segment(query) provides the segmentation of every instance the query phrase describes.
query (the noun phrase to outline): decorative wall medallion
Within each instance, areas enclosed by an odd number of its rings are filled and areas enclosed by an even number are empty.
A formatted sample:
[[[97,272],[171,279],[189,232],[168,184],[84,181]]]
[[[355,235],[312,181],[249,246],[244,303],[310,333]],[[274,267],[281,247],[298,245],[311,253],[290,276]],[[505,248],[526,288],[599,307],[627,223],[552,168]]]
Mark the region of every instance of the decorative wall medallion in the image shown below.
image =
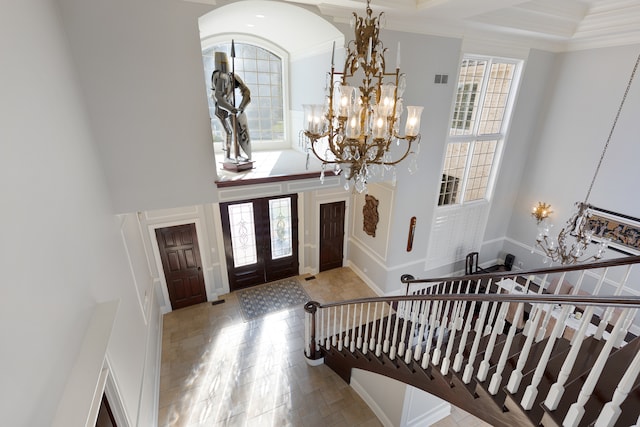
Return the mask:
[[[369,195],[365,195],[365,204],[363,207],[363,229],[369,236],[375,237],[377,225],[379,220],[378,208],[379,202],[375,197]]]

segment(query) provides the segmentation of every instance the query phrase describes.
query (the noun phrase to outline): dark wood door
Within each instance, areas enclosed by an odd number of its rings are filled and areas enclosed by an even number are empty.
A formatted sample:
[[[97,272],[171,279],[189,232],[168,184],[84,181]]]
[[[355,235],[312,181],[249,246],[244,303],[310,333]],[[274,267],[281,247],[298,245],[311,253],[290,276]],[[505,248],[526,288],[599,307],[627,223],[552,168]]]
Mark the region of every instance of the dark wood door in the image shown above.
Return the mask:
[[[230,289],[232,291],[289,277],[299,275],[298,248],[298,229],[297,194],[285,196],[224,203],[220,204],[225,251]]]
[[[195,224],[188,224],[178,226],[156,229],[156,235],[172,309],[178,309],[207,301],[205,285],[202,270],[199,249]]]
[[[337,202],[320,205],[320,254],[319,271],[323,271],[335,268],[341,267],[343,263],[344,225],[345,201]]]
[[[106,395],[103,393],[98,415],[96,422],[95,427],[117,427],[113,414],[107,399]]]

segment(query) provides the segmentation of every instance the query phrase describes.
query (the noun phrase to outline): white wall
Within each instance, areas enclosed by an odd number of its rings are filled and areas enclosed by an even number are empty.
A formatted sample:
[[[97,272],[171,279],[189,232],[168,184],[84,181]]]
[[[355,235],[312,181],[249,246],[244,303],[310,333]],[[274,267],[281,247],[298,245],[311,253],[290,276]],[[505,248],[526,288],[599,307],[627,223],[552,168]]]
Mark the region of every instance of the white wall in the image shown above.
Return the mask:
[[[2,55],[3,78],[0,82],[0,189],[2,200],[3,246],[0,267],[5,272],[0,290],[0,339],[3,343],[0,393],[3,397],[0,406],[4,424],[14,426],[39,426],[50,425],[79,349],[93,309],[97,303],[119,299],[120,303],[107,353],[111,359],[128,417],[135,422],[139,411],[154,413],[147,398],[140,407],[140,395],[144,385],[145,356],[158,360],[146,351],[148,336],[151,344],[157,344],[157,336],[149,338],[148,332],[159,328],[145,323],[120,232],[121,222],[114,216],[104,177],[90,130],[56,7],[50,0],[12,3],[0,13],[0,48]],[[150,369],[149,376],[154,379],[158,370]]]
[[[428,426],[433,424],[449,415],[451,411],[451,404],[429,393],[391,378],[371,372],[359,369],[352,369],[351,387],[358,393],[374,412],[382,424],[386,427],[409,427]]]
[[[574,203],[584,200],[639,51],[639,45],[623,47],[591,50],[560,54],[553,75],[554,87],[545,102],[545,111],[523,171],[523,176],[507,235],[509,239],[504,249],[514,253],[523,261],[525,269],[542,266],[542,258],[538,253],[531,255],[529,249],[535,240],[536,224],[530,213],[531,207],[539,201],[551,203],[553,212],[550,220],[555,226],[552,233],[558,233],[574,210]],[[640,149],[636,139],[640,129],[640,123],[637,119],[640,109],[640,78],[636,76],[614,133],[589,201],[596,206],[640,218],[640,202],[635,196],[635,184],[640,181],[640,169],[635,165]],[[621,256],[611,251],[607,256]]]
[[[216,201],[215,183],[216,173],[197,19],[213,7],[186,1],[168,0],[116,0],[110,1],[58,0],[92,127],[99,149],[116,212],[131,212],[199,204]]]

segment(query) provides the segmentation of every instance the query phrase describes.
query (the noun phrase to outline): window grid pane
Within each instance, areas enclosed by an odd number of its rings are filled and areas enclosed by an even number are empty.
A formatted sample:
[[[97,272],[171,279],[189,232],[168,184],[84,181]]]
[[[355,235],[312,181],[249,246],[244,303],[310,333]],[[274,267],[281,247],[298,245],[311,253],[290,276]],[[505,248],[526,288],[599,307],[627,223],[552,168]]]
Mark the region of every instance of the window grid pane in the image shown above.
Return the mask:
[[[493,63],[490,69],[489,79],[482,109],[482,116],[480,121],[479,134],[496,134],[501,132],[502,123],[514,73],[515,64],[503,63]]]
[[[453,113],[450,131],[450,135],[467,135],[472,133],[480,99],[479,92],[482,86],[482,82],[487,61],[471,60],[463,60],[458,81],[458,91]]]
[[[448,143],[440,190],[439,205],[460,204],[470,201],[487,198],[497,148],[504,138],[505,128],[504,122],[518,65],[515,61],[484,57],[465,56],[462,61],[458,82],[458,92],[453,106]],[[453,147],[462,143],[468,143],[468,155],[460,156],[457,162],[452,161],[456,155]]]
[[[251,102],[247,108],[246,113],[252,142],[279,140],[284,140],[284,107],[282,93],[282,59],[273,53],[260,47],[243,43],[235,42],[235,71],[250,89],[251,95]],[[222,43],[203,50],[203,59],[208,88],[211,89],[211,75],[215,68],[215,52],[225,52],[231,62],[230,49],[232,43]],[[215,105],[210,92],[208,98],[214,142],[225,142],[226,134],[215,114]],[[241,95],[236,91],[237,98],[241,100]]]
[[[464,174],[470,143],[450,143],[447,147],[447,152],[445,158],[445,163],[443,171],[438,205],[445,205],[458,203],[458,196]]]
[[[233,254],[234,266],[239,267],[257,263],[257,258],[256,241],[253,208],[253,203],[243,203],[241,204],[229,205],[228,208]]]
[[[291,198],[283,198],[269,200],[270,233],[271,235],[271,258],[276,259],[291,256],[293,252],[292,244],[291,211]]]
[[[484,198],[486,193],[496,148],[497,140],[491,141],[476,141],[473,145],[473,153],[465,190],[465,194],[464,201],[478,200]]]

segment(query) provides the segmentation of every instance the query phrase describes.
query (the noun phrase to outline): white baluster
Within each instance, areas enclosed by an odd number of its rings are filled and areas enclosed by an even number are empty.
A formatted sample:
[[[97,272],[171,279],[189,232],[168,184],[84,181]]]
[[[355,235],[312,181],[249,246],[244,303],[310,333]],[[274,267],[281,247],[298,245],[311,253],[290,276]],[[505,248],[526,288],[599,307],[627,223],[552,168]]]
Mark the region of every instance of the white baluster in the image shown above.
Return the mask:
[[[346,321],[345,330],[344,347],[349,348],[350,346],[350,317],[350,304],[347,305]]]
[[[368,350],[369,343],[368,342],[370,326],[370,303],[367,303],[366,321],[364,325],[365,331],[364,335],[363,340],[362,350],[363,354],[366,354]]]
[[[419,309],[420,303],[419,301],[415,301],[412,305],[412,309],[411,324],[407,339],[408,339],[407,347],[407,351],[405,353],[405,363],[409,364],[414,353],[411,351],[412,341],[413,343],[414,332],[418,318]]]
[[[601,319],[601,321],[596,332],[593,337],[599,340],[601,339],[607,327],[611,321],[614,308],[612,307],[608,307]],[[622,281],[618,285],[614,293],[615,296],[621,295],[623,289],[629,277],[631,270],[631,264],[627,268],[625,275]]]
[[[382,302],[381,305],[381,310],[379,324],[379,328],[377,336],[377,344],[375,350],[375,356],[380,357],[382,353],[383,332],[384,320],[384,310],[386,303]]]
[[[305,311],[305,326],[304,335],[305,351],[305,355],[308,357],[312,356],[311,355],[311,345],[310,341],[311,333],[311,318],[312,314]]]
[[[529,334],[526,339],[522,349],[519,355],[518,361],[516,365],[516,369],[512,372],[507,385],[507,390],[514,395],[518,390],[523,376],[522,372],[526,364],[535,336],[535,334]],[[531,331],[535,331],[543,311],[540,306],[536,305],[537,310],[534,310],[535,314],[533,320],[529,319],[527,322],[530,326]]]
[[[422,344],[427,321],[426,321],[428,314],[430,303],[430,301],[428,301],[423,305],[424,309],[420,312],[420,326],[418,330],[418,333],[416,337],[416,345],[415,345],[413,357],[415,361],[420,361],[422,353]]]
[[[403,357],[405,350],[405,342],[408,324],[413,308],[413,301],[408,301],[405,307],[405,315],[403,321],[403,326],[401,334],[397,352],[398,356]]]
[[[451,361],[451,355],[457,331],[459,329],[458,324],[460,323],[459,318],[460,309],[461,301],[456,301],[454,304],[454,314],[451,320],[449,330],[449,335],[448,339],[447,346],[444,357],[441,364],[441,371],[442,375],[447,375]]]
[[[549,409],[553,410],[557,409],[559,403],[563,395],[565,390],[564,386],[572,370],[585,337],[586,331],[591,319],[594,307],[592,306],[588,306],[585,311],[579,329],[574,335],[571,345],[571,347],[563,363],[556,382],[552,385],[545,400],[545,404]]]
[[[405,302],[401,301],[398,305],[398,309],[396,315],[396,320],[394,323],[394,327],[393,336],[390,349],[389,356],[391,360],[394,360],[397,353],[397,345],[396,347],[399,327],[399,323],[401,319],[401,313],[404,308],[400,306]]]
[[[357,348],[362,350],[363,337],[362,335],[363,321],[363,317],[364,307],[361,303],[360,308],[360,312],[358,329],[358,333],[356,345]]]
[[[497,309],[499,305],[500,304],[496,301],[495,301],[491,303],[491,310],[490,312],[482,334],[484,336],[491,334],[492,330],[492,329],[495,325],[494,319],[496,318]]]
[[[584,406],[589,399],[600,377],[614,344],[622,330],[627,317],[630,313],[629,309],[625,308],[615,325],[608,340],[607,340],[596,361],[592,367],[581,389],[577,399],[570,407],[563,421],[563,427],[574,427],[578,426],[584,415],[585,410]]]
[[[331,336],[331,341],[334,347],[339,344],[338,343],[338,307],[333,307],[333,333]]]
[[[522,314],[523,308],[523,303],[518,303],[514,319],[508,333],[496,370],[492,376],[488,390],[493,395],[497,394],[499,387],[502,382],[502,373],[504,369],[517,328],[517,324],[518,320]]]
[[[438,331],[437,343],[433,352],[432,359],[432,364],[437,365],[439,364],[441,355],[442,354],[441,347],[445,336],[447,332],[447,328],[448,324],[450,304],[450,300],[447,300],[443,312],[443,316],[441,319]]]
[[[429,327],[429,331],[425,345],[425,351],[423,355],[422,360],[421,366],[423,369],[427,369],[429,363],[433,341],[433,337],[435,332],[437,320],[437,314],[439,310],[439,306],[443,303],[440,301],[433,301],[431,313],[431,317],[428,325]]]
[[[465,369],[463,375],[463,381],[465,384],[469,384],[472,378],[474,369],[473,366],[478,350],[482,334],[483,325],[485,321],[488,309],[489,303],[488,301],[483,301],[481,305],[480,314],[477,320],[476,319],[475,332],[476,332],[467,364],[466,363]]]
[[[377,315],[378,307],[379,303],[377,301],[374,306],[374,311],[373,316],[371,322],[369,341],[369,350],[371,351],[375,351],[376,335],[375,333],[376,331],[375,323],[377,319]]]
[[[355,350],[357,341],[356,332],[356,328],[357,328],[356,324],[357,308],[360,305],[354,305],[353,310],[353,317],[352,330],[350,344],[350,351],[353,353]]]
[[[389,353],[390,341],[389,342],[392,319],[392,307],[393,306],[389,305],[389,310],[386,329],[384,342],[383,345],[383,351],[386,355],[387,354]]]
[[[534,372],[531,384],[526,389],[524,395],[521,401],[521,405],[523,409],[528,410],[532,408],[538,393],[538,387],[554,346],[557,338],[561,335],[570,309],[573,307],[569,305],[565,305],[562,310],[561,314],[557,320],[552,332],[550,335]]]
[[[486,380],[490,366],[490,358],[492,355],[498,335],[502,335],[504,328],[504,320],[509,306],[509,302],[502,302],[500,308],[500,309],[488,343],[485,352],[483,361],[480,363],[476,377],[481,382]]]
[[[617,387],[610,402],[605,405],[600,412],[600,415],[596,421],[595,427],[613,427],[623,411],[620,406],[626,399],[640,373],[640,352],[638,352],[624,374]]]
[[[454,372],[460,372],[462,365],[464,357],[464,350],[467,344],[468,335],[471,330],[471,324],[476,304],[476,301],[473,301],[470,306],[469,310],[466,317],[466,320],[460,342],[459,341],[458,351],[454,359],[453,368]]]
[[[343,347],[343,313],[344,305],[340,305],[340,319],[339,326],[338,347],[338,351],[342,351]]]

